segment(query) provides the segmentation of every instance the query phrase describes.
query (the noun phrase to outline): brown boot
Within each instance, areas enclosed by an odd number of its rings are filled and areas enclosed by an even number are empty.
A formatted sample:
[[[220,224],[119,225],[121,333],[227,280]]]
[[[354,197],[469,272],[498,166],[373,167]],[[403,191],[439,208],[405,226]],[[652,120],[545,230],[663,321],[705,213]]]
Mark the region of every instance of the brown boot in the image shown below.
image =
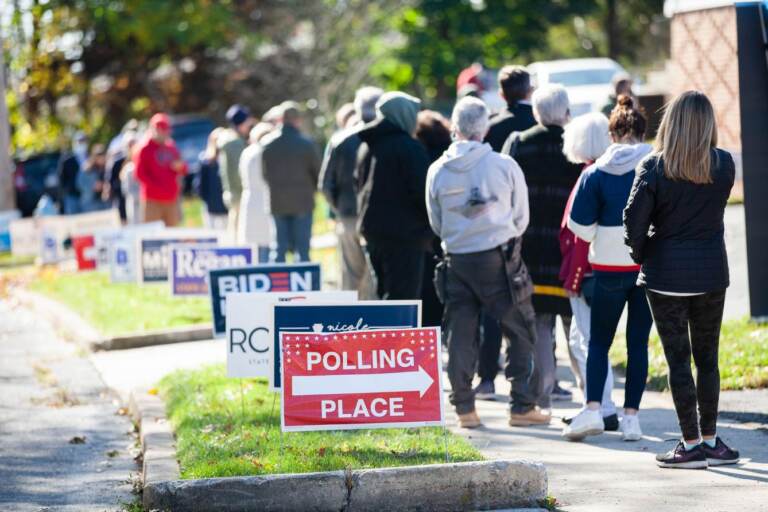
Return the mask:
[[[481,421],[477,414],[475,410],[465,414],[457,414],[458,424],[460,428],[465,428],[469,429],[476,428],[482,425]]]
[[[521,426],[544,425],[550,424],[551,419],[551,415],[542,413],[538,407],[535,407],[525,413],[518,413],[510,412],[509,417],[509,426]]]

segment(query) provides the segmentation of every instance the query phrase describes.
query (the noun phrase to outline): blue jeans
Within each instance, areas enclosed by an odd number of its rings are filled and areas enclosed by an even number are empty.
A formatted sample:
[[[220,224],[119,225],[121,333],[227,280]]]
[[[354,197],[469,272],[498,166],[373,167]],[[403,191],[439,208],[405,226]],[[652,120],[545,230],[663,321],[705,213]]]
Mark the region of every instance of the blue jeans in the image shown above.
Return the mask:
[[[595,287],[590,316],[591,326],[591,338],[589,342],[587,362],[587,402],[601,402],[608,369],[608,355],[625,303],[628,308],[626,335],[627,351],[627,364],[624,408],[638,409],[645,387],[648,369],[648,340],[652,323],[652,319],[644,289],[636,286],[637,272],[599,272],[595,271]]]
[[[298,215],[273,215],[273,219],[275,227],[276,242],[275,249],[272,256],[273,261],[282,263],[286,261],[286,255],[289,251],[297,255],[300,261],[309,261],[309,255],[312,226],[312,213]]]
[[[62,206],[63,212],[66,215],[76,214],[81,213],[82,209],[81,210],[80,200],[79,196],[65,195],[63,198],[63,202]]]

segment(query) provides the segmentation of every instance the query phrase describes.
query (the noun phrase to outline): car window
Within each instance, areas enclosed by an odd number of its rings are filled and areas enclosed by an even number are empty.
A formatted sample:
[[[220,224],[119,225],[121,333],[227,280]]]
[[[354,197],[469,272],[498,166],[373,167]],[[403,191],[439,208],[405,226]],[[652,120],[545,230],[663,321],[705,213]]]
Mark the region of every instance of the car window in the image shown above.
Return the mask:
[[[550,74],[549,79],[549,83],[559,83],[566,87],[571,86],[597,85],[604,84],[610,84],[612,78],[617,71],[614,69],[604,69],[588,69],[569,71],[555,72]]]

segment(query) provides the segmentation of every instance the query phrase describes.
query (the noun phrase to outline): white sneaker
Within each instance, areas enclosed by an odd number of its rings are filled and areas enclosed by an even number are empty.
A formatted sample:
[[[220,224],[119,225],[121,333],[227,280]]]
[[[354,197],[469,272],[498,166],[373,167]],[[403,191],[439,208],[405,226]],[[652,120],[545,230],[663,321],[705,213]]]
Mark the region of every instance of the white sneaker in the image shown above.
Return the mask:
[[[600,410],[593,411],[585,408],[580,413],[573,417],[570,424],[563,429],[562,436],[567,439],[573,441],[579,441],[590,435],[598,435],[604,433],[604,425]]]
[[[627,441],[637,441],[641,439],[643,434],[640,425],[638,415],[625,415],[621,419],[622,440]]]

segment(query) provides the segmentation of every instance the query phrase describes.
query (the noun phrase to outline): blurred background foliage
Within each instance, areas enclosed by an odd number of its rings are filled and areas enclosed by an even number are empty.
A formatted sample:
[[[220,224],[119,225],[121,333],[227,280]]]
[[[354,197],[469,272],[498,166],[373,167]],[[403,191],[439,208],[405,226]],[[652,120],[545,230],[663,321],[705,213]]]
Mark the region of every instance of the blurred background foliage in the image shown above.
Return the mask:
[[[7,95],[12,131],[12,147],[18,151],[36,151],[64,144],[76,129],[85,131],[94,140],[104,141],[132,117],[145,118],[155,111],[203,113],[220,122],[226,107],[233,102],[246,104],[258,115],[287,98],[303,101],[313,112],[315,128],[320,132],[329,130],[334,109],[349,99],[360,84],[371,83],[420,95],[428,106],[454,100],[457,72],[476,61],[494,69],[504,64],[565,57],[611,56],[633,71],[663,66],[668,46],[668,24],[661,14],[663,0],[398,0],[38,0],[6,0],[0,16],[0,31],[9,79]]]

